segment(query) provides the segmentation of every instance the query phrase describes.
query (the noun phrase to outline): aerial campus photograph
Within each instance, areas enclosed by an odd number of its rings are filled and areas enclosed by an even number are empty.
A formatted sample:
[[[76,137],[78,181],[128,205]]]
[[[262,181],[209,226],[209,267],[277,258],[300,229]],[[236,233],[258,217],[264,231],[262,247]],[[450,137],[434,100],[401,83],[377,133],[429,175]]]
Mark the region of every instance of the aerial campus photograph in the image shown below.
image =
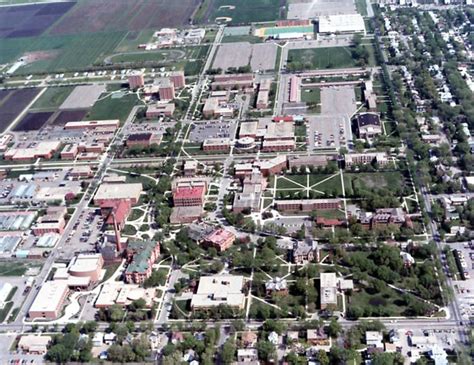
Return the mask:
[[[88,364],[239,365],[276,364],[299,365],[435,365],[474,364],[474,0],[0,0],[0,364]]]

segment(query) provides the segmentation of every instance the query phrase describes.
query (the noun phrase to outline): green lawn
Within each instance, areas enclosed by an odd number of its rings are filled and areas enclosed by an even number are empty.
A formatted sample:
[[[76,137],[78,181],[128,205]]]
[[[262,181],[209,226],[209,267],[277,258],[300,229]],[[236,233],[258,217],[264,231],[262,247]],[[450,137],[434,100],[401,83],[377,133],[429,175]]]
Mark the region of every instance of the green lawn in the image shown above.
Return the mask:
[[[383,188],[396,189],[402,187],[404,184],[404,179],[402,173],[398,171],[393,171],[389,172],[360,173],[344,173],[344,182],[346,194],[351,195],[353,192],[353,188]]]
[[[242,35],[238,36],[224,36],[222,40],[223,43],[242,42],[257,43],[261,43],[263,42],[262,38],[252,35]]]
[[[363,16],[367,16],[367,11],[366,0],[355,0],[355,4],[356,6],[357,12]]]
[[[14,262],[5,263],[7,262],[4,262],[0,263],[0,276],[20,276],[24,275],[29,267],[34,266],[27,263],[21,262]]]
[[[340,175],[334,175],[336,176],[321,174],[305,174],[303,175],[288,175],[284,178],[278,177],[277,186],[277,190],[290,190],[287,192],[294,193],[298,191],[293,189],[303,190],[302,184],[306,188],[307,186],[311,187],[312,194],[320,198],[324,196],[338,196],[342,195],[342,189]]]
[[[94,65],[113,51],[127,32],[103,32],[101,33],[87,33],[72,35],[31,37],[21,38],[0,39],[0,63],[5,63],[12,62],[28,52],[42,52],[42,59],[36,61],[23,66],[15,74],[23,74],[47,72],[65,72],[69,71],[82,70]]]
[[[59,107],[67,97],[71,93],[74,88],[73,86],[65,86],[61,87],[51,87],[46,90],[37,101],[33,104],[32,109],[51,109]]]
[[[209,13],[210,15],[206,21],[213,23],[217,17],[229,17],[233,19],[227,24],[248,24],[254,22],[271,21],[279,19],[284,15],[280,10],[281,0],[217,0],[209,2],[209,5],[213,7]],[[224,8],[219,9],[222,6],[234,6],[234,9]]]
[[[126,35],[118,45],[114,52],[125,52],[136,51],[139,45],[149,42],[152,38],[155,31],[154,29],[148,29],[140,31],[129,31]]]
[[[350,47],[325,47],[327,48],[304,49],[298,49],[290,50],[288,54],[288,62],[287,66],[290,70],[317,69],[329,69],[355,67],[357,66],[357,59],[352,58],[352,53]],[[369,53],[369,65],[374,65],[375,63],[372,46],[365,46]]]
[[[158,67],[172,67],[179,70],[184,70],[187,75],[197,75],[201,69],[209,49],[209,45],[202,45],[204,46],[181,48],[166,49],[154,51],[135,51],[124,53],[118,53],[109,57],[106,57],[107,61],[116,64],[128,64]]]
[[[321,103],[320,94],[320,88],[313,88],[309,89],[303,88],[301,94],[301,101],[306,103],[308,107],[308,112],[319,113],[321,108],[320,103]]]
[[[140,105],[142,104],[134,93],[122,96],[121,98],[113,98],[110,96],[102,100],[97,101],[93,106],[84,119],[88,120],[119,119],[123,123],[130,113],[132,109],[135,105]]]

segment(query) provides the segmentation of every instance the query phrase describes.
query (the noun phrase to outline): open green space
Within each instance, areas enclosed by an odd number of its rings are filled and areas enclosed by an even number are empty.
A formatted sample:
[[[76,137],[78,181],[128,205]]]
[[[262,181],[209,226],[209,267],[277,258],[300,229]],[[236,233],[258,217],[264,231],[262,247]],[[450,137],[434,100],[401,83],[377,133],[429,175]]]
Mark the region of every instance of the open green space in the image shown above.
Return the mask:
[[[292,193],[303,190],[307,187],[311,188],[312,194],[310,195],[319,194],[323,194],[329,196],[338,196],[342,195],[342,188],[340,176],[339,174],[334,175],[322,174],[304,174],[300,175],[287,175],[284,177],[278,177],[277,184],[277,191],[283,191],[288,190]]]
[[[223,36],[222,43],[242,42],[248,42],[253,44],[256,43],[261,43],[263,42],[262,38],[252,35],[234,35],[230,36]]]
[[[135,105],[140,105],[142,104],[135,94],[128,94],[118,98],[114,98],[111,96],[106,97],[103,99],[96,102],[86,116],[85,120],[119,119],[123,123],[126,119]]]
[[[201,46],[181,48],[164,49],[153,51],[138,51],[119,53],[109,56],[104,59],[105,63],[112,64],[124,64],[136,67],[141,66],[166,67],[172,67],[179,70],[184,70],[187,75],[195,75],[199,72],[207,55],[209,48],[208,44]]]
[[[146,43],[150,41],[153,35],[155,30],[151,29],[147,29],[140,31],[131,31],[126,34],[118,45],[114,52],[128,52],[137,50],[139,45]]]
[[[124,36],[126,32],[117,32],[85,33],[72,35],[52,36],[47,35],[38,37],[12,38],[0,39],[0,63],[6,63],[13,62],[23,56],[30,56],[30,59],[35,59],[19,69],[15,74],[23,74],[49,72],[63,72],[88,69],[113,51]]]
[[[63,86],[61,87],[51,87],[47,89],[33,105],[31,109],[51,109],[59,107],[64,101],[72,91],[75,88],[72,86]]]
[[[357,58],[353,57],[352,49],[349,47],[343,46],[345,47],[332,47],[308,49],[294,49],[289,51],[288,56],[288,62],[287,67],[291,70],[318,69],[325,69],[346,68],[359,66]],[[368,52],[368,65],[375,65],[375,60],[373,52],[373,47],[369,45],[365,45],[364,47]]]
[[[209,2],[205,0],[205,4],[209,7],[205,12],[210,15],[202,18],[208,22],[214,22],[216,18],[223,17],[232,18],[227,24],[246,24],[254,22],[270,21],[280,19],[284,16],[284,9],[280,8],[281,2],[280,0],[215,0]]]
[[[398,189],[404,185],[404,178],[401,172],[397,171],[392,171],[388,172],[360,173],[344,173],[344,182],[346,194],[351,195],[355,189],[359,189],[363,188],[367,189],[376,188],[387,188],[392,190]]]
[[[357,12],[363,16],[367,16],[367,9],[366,0],[355,0],[355,4],[356,6]]]
[[[320,96],[320,88],[314,88],[306,89],[306,88],[302,90],[301,95],[301,101],[306,103],[308,107],[308,112],[312,113],[316,113],[320,112],[321,107],[320,105],[321,101]]]
[[[29,267],[40,266],[22,262],[1,262],[0,265],[0,276],[21,276],[25,274]]]

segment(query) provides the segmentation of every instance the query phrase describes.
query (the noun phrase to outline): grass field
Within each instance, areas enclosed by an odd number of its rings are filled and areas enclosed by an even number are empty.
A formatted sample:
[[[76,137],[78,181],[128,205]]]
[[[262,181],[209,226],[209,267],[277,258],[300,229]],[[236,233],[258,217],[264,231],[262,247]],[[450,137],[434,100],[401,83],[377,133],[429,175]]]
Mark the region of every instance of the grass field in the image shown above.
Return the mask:
[[[118,45],[114,52],[125,52],[136,51],[139,45],[149,42],[153,36],[154,30],[150,29],[139,31],[129,31]]]
[[[16,74],[23,74],[47,72],[64,72],[85,69],[95,64],[97,60],[101,60],[107,55],[113,52],[126,33],[119,30],[119,32],[87,33],[74,35],[56,36],[45,36],[25,38],[7,39],[0,39],[0,63],[5,63],[12,62],[22,56],[34,53],[37,59],[36,61],[29,63],[19,69]]]
[[[222,43],[244,42],[248,42],[253,44],[257,43],[261,43],[263,42],[262,38],[252,35],[239,35],[235,36],[224,36],[222,40]]]
[[[95,103],[85,118],[87,120],[115,119],[119,119],[123,123],[128,116],[130,112],[135,105],[140,105],[142,104],[134,93],[122,96],[121,98],[113,98],[110,96]]]
[[[366,0],[355,0],[355,4],[356,6],[357,12],[363,16],[367,16],[367,11]]]
[[[209,15],[207,17],[201,17],[208,22],[213,22],[218,17],[228,17],[233,19],[227,24],[247,24],[253,22],[271,21],[279,19],[284,15],[280,8],[281,0],[212,0],[207,2],[209,7],[205,13]]]
[[[302,69],[329,69],[340,68],[357,67],[357,59],[353,59],[350,47],[325,47],[327,48],[303,49],[298,49],[290,50],[288,54],[288,68],[297,70]],[[369,65],[375,65],[375,59],[373,53],[373,47],[369,46],[365,46],[369,53]]]
[[[320,94],[320,88],[313,88],[309,89],[303,89],[301,93],[301,101],[307,103],[308,108],[308,112],[315,113],[320,112],[321,107],[320,106],[321,101]]]
[[[3,262],[1,263],[0,264],[0,276],[20,276],[24,275],[29,267],[33,266],[26,263],[17,262],[13,263],[9,262],[10,263]]]
[[[396,189],[402,187],[404,184],[404,179],[402,173],[397,171],[391,172],[363,173],[344,173],[344,182],[346,193],[349,195],[353,193],[354,188],[364,188],[368,189],[375,188],[383,188]]]
[[[277,191],[277,195],[286,194],[294,194],[300,192],[309,192],[310,194],[321,198],[325,196],[338,196],[342,195],[342,188],[340,176],[339,174],[330,175],[322,174],[306,174],[302,175],[294,175],[278,176],[276,185]],[[270,184],[270,188],[274,185]]]
[[[175,69],[184,70],[187,75],[194,75],[199,73],[209,49],[209,46],[203,45],[204,46],[197,47],[177,48],[152,51],[139,51],[116,54],[106,58],[106,63],[121,64],[132,64],[135,66],[142,64],[143,66],[152,65],[155,67],[174,67]]]
[[[74,88],[73,86],[65,86],[63,87],[51,87],[47,89],[33,105],[31,109],[51,109],[59,107],[67,97],[71,93]]]

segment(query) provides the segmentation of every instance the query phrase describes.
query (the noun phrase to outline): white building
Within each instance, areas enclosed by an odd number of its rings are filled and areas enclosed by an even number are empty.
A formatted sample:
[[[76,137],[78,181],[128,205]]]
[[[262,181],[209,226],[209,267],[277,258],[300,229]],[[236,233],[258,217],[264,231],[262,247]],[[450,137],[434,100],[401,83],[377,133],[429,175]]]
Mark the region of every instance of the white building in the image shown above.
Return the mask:
[[[345,33],[365,33],[365,26],[363,18],[360,14],[341,14],[339,15],[331,15],[323,16],[319,17],[318,22],[319,26],[318,33],[322,34]]]

